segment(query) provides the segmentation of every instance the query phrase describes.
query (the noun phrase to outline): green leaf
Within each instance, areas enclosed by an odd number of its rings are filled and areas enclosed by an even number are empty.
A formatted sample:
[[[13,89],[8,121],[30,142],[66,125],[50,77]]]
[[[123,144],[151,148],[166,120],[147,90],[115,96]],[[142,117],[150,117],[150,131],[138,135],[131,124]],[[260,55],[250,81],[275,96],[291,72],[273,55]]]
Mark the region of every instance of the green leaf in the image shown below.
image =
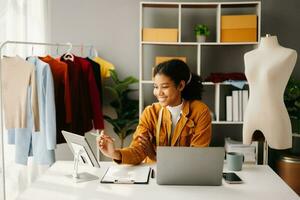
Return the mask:
[[[128,94],[133,92],[137,92],[139,90],[137,89],[129,89],[125,91],[127,95]]]
[[[104,119],[107,120],[111,120],[113,119],[109,116],[105,115],[103,115]]]
[[[210,30],[209,32],[208,26],[207,26],[204,24],[197,24],[194,28],[195,35],[202,35],[209,36],[210,34]]]
[[[117,129],[115,126],[113,129],[116,134],[117,134],[120,139],[121,137],[120,132],[121,134],[121,129]]]
[[[135,131],[135,129],[128,129],[125,134],[125,138],[130,135],[134,133]]]
[[[130,127],[134,125],[138,124],[139,120],[140,119],[134,119],[126,125],[129,127]]]
[[[131,76],[130,76],[126,78],[122,81],[120,82],[123,83],[129,83],[129,84],[133,83],[137,83],[138,81],[139,80]]]
[[[120,82],[117,74],[115,70],[110,69],[109,72],[110,70],[111,76],[115,84],[119,84]]]
[[[112,86],[106,86],[107,90],[112,94],[112,100],[110,101],[110,105],[115,111],[118,116],[114,119],[108,116],[105,116],[104,119],[113,126],[113,129],[122,141],[126,137],[134,132],[135,128],[134,126],[138,124],[138,120],[139,120],[138,116],[139,108],[138,110],[139,101],[135,99],[129,98],[128,94],[131,92],[137,91],[137,89],[129,89],[130,85],[138,82],[138,79],[131,76],[127,77],[123,80],[120,80],[116,71],[111,69],[111,77],[113,81]]]
[[[118,92],[120,96],[121,95],[128,90],[129,85],[137,82],[133,79],[131,79],[125,82],[120,83],[115,86],[115,88]]]
[[[109,116],[104,115],[104,119],[113,126],[117,133],[118,132],[121,130],[121,129],[118,124],[118,120],[110,118]]]
[[[287,108],[290,118],[296,119],[300,119],[300,81],[296,80],[291,78],[288,83],[284,93],[284,102]]]
[[[119,95],[116,89],[112,87],[108,86],[106,86],[105,89],[109,91],[112,95],[112,98],[117,99],[119,99]]]
[[[119,110],[121,106],[121,103],[119,99],[118,99],[111,101],[110,105],[117,110]]]

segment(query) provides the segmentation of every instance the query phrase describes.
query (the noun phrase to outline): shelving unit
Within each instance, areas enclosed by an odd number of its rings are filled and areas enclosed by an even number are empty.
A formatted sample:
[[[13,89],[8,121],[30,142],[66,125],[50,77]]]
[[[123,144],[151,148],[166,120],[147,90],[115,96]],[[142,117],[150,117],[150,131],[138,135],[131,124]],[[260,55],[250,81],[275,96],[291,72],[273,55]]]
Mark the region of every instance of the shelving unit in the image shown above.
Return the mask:
[[[256,47],[260,39],[261,11],[261,3],[257,1],[249,2],[155,2],[140,2],[140,21],[139,64],[140,68],[139,75],[139,96],[140,102],[139,109],[140,115],[145,106],[149,105],[156,100],[152,93],[153,84],[152,77],[152,69],[155,65],[155,56],[185,56],[192,72],[196,73],[204,78],[212,72],[230,72],[235,71],[244,72],[243,54],[251,50]],[[248,15],[250,14],[257,15],[257,42],[221,42],[221,15],[235,15],[237,14],[242,15]],[[215,114],[214,125],[240,125],[244,122],[229,122],[224,120],[224,108],[220,109],[223,100],[222,93],[223,87],[230,87],[230,85],[222,83],[203,82],[205,91],[203,100]],[[143,41],[143,28],[174,28],[178,29],[178,40],[174,42],[148,41]],[[202,23],[207,24],[212,34],[207,38],[207,42],[197,43],[194,35],[193,28],[197,23]]]

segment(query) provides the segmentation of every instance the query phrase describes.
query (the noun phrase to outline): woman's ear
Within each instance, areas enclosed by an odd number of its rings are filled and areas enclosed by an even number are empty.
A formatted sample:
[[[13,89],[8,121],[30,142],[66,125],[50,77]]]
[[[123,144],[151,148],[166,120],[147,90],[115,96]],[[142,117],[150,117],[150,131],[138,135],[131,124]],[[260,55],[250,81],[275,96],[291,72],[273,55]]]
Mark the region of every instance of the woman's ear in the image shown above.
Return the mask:
[[[185,81],[183,80],[181,80],[178,85],[178,88],[180,92],[184,90],[183,89],[185,88]]]

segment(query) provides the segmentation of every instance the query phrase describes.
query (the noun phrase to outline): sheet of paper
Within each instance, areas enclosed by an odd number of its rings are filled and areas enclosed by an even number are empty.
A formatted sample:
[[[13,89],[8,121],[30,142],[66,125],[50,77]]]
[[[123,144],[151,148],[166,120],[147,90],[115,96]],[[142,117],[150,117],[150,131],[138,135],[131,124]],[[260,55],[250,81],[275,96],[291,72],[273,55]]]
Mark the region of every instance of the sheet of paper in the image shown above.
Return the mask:
[[[115,166],[111,166],[107,171],[103,177],[101,181],[101,182],[105,183],[147,183],[149,178],[150,167],[148,166],[142,166],[122,165],[117,165]]]

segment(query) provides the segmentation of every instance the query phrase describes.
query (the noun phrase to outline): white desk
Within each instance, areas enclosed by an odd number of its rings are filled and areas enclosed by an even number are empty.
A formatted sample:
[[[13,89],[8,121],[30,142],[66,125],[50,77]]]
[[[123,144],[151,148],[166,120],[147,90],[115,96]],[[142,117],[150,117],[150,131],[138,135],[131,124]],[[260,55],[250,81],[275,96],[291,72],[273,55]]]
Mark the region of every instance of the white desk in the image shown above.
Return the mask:
[[[65,161],[58,161],[26,191],[20,195],[18,199],[27,200],[89,200],[132,200],[136,199],[141,200],[157,200],[166,199],[178,200],[176,199],[197,200],[205,199],[222,200],[226,199],[235,200],[260,200],[293,200],[300,199],[298,195],[276,174],[272,170],[269,166],[244,165],[242,171],[236,173],[244,180],[244,184],[227,184],[224,180],[222,186],[165,186],[157,185],[155,179],[150,179],[149,184],[142,185],[134,184],[101,184],[98,180],[76,184],[65,176],[72,173],[73,166],[73,162]],[[86,166],[79,166],[79,172],[89,172],[95,174],[101,178],[108,167],[114,163],[108,162],[101,162],[101,169],[93,168]]]

